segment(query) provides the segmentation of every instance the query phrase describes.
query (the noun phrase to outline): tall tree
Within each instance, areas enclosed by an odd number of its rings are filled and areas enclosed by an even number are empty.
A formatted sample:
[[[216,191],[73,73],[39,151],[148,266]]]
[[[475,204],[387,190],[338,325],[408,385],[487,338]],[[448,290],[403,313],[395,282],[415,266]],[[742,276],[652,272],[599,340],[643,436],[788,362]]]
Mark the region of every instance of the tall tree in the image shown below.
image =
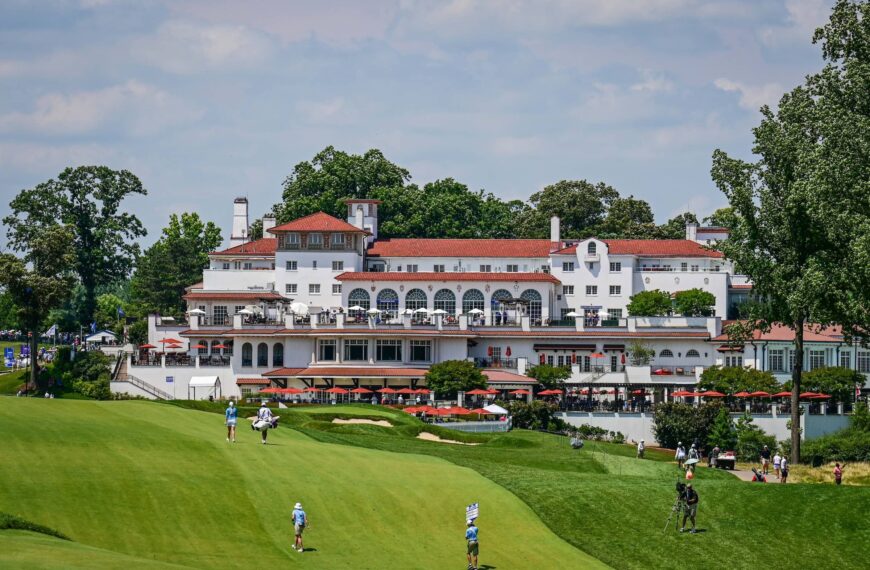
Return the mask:
[[[545,238],[549,236],[549,220],[554,215],[561,217],[561,226],[564,237],[576,238],[585,237],[594,234],[594,229],[602,223],[612,203],[619,198],[619,193],[613,188],[603,182],[593,183],[583,180],[563,180],[547,187],[529,197],[534,210],[524,222],[523,229],[527,237]]]
[[[139,249],[134,240],[147,234],[137,216],[120,210],[121,203],[129,194],[147,194],[137,177],[127,170],[116,171],[104,166],[82,166],[64,170],[59,176],[19,193],[10,204],[12,213],[4,218],[11,247],[17,251],[29,251],[48,229],[61,225],[67,226],[73,233],[72,251],[75,257],[75,271],[86,292],[80,320],[88,321],[92,318],[96,307],[96,290],[99,285],[111,283],[128,275]]]
[[[657,239],[685,239],[686,233],[686,227],[687,223],[698,223],[698,219],[694,213],[686,212],[672,218],[665,223],[657,228]]]
[[[715,227],[721,227],[730,229],[737,224],[737,215],[734,209],[730,207],[724,207],[716,210],[708,216],[704,218],[704,222],[710,226]]]
[[[195,213],[171,214],[169,224],[163,231],[161,238],[140,256],[130,287],[131,297],[139,313],[158,312],[169,315],[180,315],[184,309],[183,295],[187,287],[201,280],[203,271],[208,265],[208,253],[215,250],[221,243],[220,228],[212,222],[205,222]]]
[[[870,317],[870,154],[870,109],[866,90],[870,82],[870,3],[838,0],[829,24],[815,32],[814,41],[822,43],[822,54],[827,63],[822,72],[809,77],[806,83],[783,96],[776,111],[763,107],[761,124],[754,129],[756,162],[750,163],[733,159],[719,149],[714,153],[712,175],[718,187],[724,192],[737,217],[728,239],[719,244],[724,254],[735,262],[737,270],[748,275],[753,281],[755,294],[765,302],[753,305],[753,316],[763,327],[779,321],[791,329],[795,336],[795,363],[792,373],[792,460],[800,460],[799,401],[804,355],[804,329],[810,322],[823,326],[843,324],[845,336],[865,334]]]
[[[72,252],[74,233],[71,228],[57,225],[47,228],[30,239],[23,259],[8,253],[0,254],[0,285],[10,297],[15,307],[18,324],[30,335],[29,343],[32,363],[29,382],[38,387],[38,363],[36,357],[39,338],[49,312],[61,304],[71,290],[74,280],[72,271],[75,265],[75,258]]]
[[[604,220],[596,230],[596,236],[604,238],[609,237],[631,239],[642,239],[650,237],[655,232],[654,217],[650,205],[645,201],[630,196],[626,198],[617,198],[612,200]]]

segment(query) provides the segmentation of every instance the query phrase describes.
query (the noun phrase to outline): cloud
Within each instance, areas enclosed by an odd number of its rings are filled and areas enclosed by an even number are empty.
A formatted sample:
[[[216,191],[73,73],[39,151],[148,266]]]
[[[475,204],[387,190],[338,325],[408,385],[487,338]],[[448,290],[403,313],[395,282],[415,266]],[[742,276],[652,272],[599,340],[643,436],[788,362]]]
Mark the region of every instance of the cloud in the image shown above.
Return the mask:
[[[673,83],[661,74],[657,74],[649,70],[644,70],[642,73],[643,77],[642,81],[631,86],[630,89],[633,91],[660,92],[668,92],[672,91],[674,87]]]
[[[14,143],[0,143],[0,166],[25,172],[42,174],[48,176],[68,166],[79,164],[111,164],[117,159],[118,155],[115,149],[101,144],[74,144],[68,145],[27,143],[18,142]]]
[[[540,153],[544,146],[543,141],[539,136],[501,136],[494,139],[491,146],[492,150],[496,155],[505,156],[526,156]]]
[[[221,68],[244,68],[263,61],[273,50],[268,38],[263,34],[239,25],[204,25],[181,21],[169,21],[162,24],[154,34],[136,39],[131,42],[131,52],[138,60],[168,72],[179,74],[184,74]]]
[[[742,108],[754,111],[760,109],[764,105],[775,106],[782,95],[784,91],[782,86],[777,83],[767,83],[760,85],[749,85],[724,78],[719,78],[714,81],[715,86],[720,90],[740,94],[739,103]]]
[[[0,116],[0,132],[21,132],[51,135],[74,135],[89,134],[106,129],[117,130],[137,136],[153,134],[169,126],[185,123],[198,118],[201,112],[182,102],[165,91],[135,80],[130,80],[125,83],[93,91],[81,91],[70,94],[49,94],[36,99],[34,111],[25,113],[15,112]]]
[[[786,0],[784,5],[786,12],[785,24],[781,25],[763,27],[759,33],[760,41],[769,46],[776,46],[795,42],[806,43],[810,40],[816,28],[826,24],[829,18],[832,4],[832,0]]]
[[[346,109],[345,100],[341,97],[334,97],[320,101],[300,101],[296,106],[297,111],[309,122],[316,123],[335,122],[340,121]]]

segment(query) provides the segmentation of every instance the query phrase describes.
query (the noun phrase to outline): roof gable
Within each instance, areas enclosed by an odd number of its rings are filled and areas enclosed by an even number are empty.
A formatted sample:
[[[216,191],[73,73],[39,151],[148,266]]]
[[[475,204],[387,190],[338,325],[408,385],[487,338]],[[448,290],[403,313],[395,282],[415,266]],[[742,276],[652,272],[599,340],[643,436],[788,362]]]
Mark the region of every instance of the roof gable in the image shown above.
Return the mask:
[[[370,233],[365,230],[356,227],[345,221],[341,220],[323,212],[317,212],[270,229],[268,233],[297,232],[339,232]]]
[[[264,256],[273,256],[277,248],[277,238],[268,237],[252,241],[220,251],[211,252],[209,255],[227,256],[237,255]]]

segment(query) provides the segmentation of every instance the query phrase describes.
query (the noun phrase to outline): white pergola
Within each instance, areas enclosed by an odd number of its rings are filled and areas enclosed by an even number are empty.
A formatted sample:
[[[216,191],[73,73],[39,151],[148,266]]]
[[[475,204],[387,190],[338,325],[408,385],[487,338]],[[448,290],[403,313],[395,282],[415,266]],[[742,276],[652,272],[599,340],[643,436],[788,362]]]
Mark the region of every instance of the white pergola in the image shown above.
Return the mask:
[[[218,376],[193,376],[188,386],[188,399],[196,399],[196,392],[197,388],[206,390],[206,398],[210,396],[217,398],[221,398],[221,384]],[[192,397],[191,397],[191,389],[192,391]]]

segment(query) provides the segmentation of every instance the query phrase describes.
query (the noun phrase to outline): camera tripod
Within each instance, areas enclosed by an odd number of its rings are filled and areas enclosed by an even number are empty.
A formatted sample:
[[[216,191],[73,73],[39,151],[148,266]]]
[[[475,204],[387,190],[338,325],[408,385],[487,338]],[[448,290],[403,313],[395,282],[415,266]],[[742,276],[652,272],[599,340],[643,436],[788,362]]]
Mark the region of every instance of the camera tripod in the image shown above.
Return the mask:
[[[682,495],[678,495],[675,499],[674,503],[667,519],[666,524],[662,532],[665,533],[673,517],[674,513],[677,513],[677,520],[676,524],[679,525],[679,517],[682,512],[684,507]]]

